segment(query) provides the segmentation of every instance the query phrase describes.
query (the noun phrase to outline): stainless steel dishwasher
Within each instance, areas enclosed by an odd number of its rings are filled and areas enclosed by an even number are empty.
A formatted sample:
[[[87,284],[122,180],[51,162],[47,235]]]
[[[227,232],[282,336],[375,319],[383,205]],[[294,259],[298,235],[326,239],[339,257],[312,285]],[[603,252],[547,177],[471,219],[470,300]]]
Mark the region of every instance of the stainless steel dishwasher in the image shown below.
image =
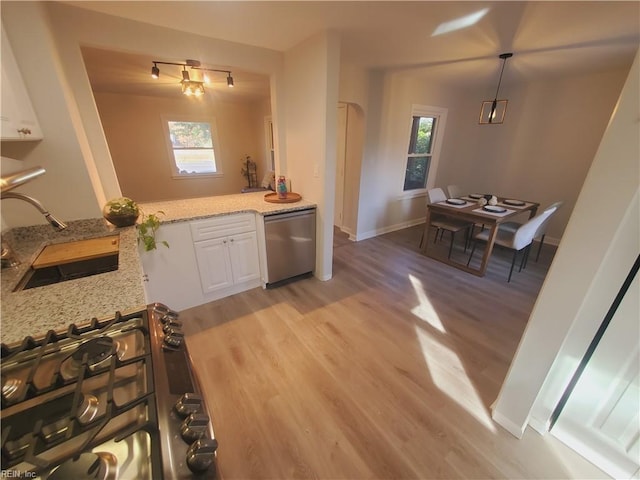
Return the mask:
[[[266,246],[267,268],[268,272],[267,286],[301,275],[312,272],[315,267],[316,245],[316,208],[302,210],[284,213],[278,213],[264,216]]]

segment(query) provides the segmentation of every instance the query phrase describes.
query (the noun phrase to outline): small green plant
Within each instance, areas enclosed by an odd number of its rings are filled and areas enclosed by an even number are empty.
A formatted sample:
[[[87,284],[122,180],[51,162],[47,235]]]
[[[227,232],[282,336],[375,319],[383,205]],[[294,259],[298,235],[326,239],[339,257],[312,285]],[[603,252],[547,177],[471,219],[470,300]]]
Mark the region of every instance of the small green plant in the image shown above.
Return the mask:
[[[113,199],[106,203],[104,208],[104,212],[112,215],[121,216],[137,216],[139,213],[139,209],[138,205],[134,201],[129,198],[125,197]]]
[[[158,215],[164,215],[164,211],[159,211],[155,213],[147,215],[143,213],[142,221],[137,225],[138,235],[138,244],[142,243],[145,251],[150,251],[156,249],[159,243],[169,248],[169,243],[163,240],[163,241],[158,242],[155,237],[156,232],[161,224]]]

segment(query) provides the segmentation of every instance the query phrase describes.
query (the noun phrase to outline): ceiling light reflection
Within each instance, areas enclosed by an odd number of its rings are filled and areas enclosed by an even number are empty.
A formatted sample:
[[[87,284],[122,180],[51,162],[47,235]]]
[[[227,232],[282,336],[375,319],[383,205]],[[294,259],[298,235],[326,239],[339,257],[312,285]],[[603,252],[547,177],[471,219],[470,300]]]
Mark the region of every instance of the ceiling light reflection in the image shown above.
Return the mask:
[[[433,37],[472,26],[484,17],[488,12],[490,8],[486,8],[462,17],[446,22],[441,23],[434,31],[431,36]]]

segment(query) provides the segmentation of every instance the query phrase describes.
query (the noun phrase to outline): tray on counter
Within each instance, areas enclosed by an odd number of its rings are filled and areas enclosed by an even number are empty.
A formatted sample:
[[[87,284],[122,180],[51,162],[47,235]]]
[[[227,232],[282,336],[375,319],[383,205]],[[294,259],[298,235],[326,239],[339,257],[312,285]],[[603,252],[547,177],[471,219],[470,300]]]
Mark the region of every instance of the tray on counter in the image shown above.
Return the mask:
[[[275,193],[270,193],[265,195],[264,200],[271,203],[294,203],[300,201],[302,197],[300,194],[292,192],[287,192],[286,196],[287,197],[283,199],[278,197],[278,193],[274,192]]]

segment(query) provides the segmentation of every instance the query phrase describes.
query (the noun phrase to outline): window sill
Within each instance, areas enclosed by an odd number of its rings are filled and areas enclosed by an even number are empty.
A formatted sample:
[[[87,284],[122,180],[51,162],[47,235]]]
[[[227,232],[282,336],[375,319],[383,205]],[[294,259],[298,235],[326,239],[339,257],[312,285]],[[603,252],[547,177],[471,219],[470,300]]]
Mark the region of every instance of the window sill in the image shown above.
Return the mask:
[[[427,190],[425,189],[420,189],[422,190],[417,190],[406,192],[404,192],[400,194],[395,198],[398,200],[404,200],[425,197],[427,197]]]
[[[218,173],[198,174],[172,174],[172,178],[174,179],[181,180],[189,179],[210,178],[215,178],[222,177],[224,176],[222,172],[216,172]]]

